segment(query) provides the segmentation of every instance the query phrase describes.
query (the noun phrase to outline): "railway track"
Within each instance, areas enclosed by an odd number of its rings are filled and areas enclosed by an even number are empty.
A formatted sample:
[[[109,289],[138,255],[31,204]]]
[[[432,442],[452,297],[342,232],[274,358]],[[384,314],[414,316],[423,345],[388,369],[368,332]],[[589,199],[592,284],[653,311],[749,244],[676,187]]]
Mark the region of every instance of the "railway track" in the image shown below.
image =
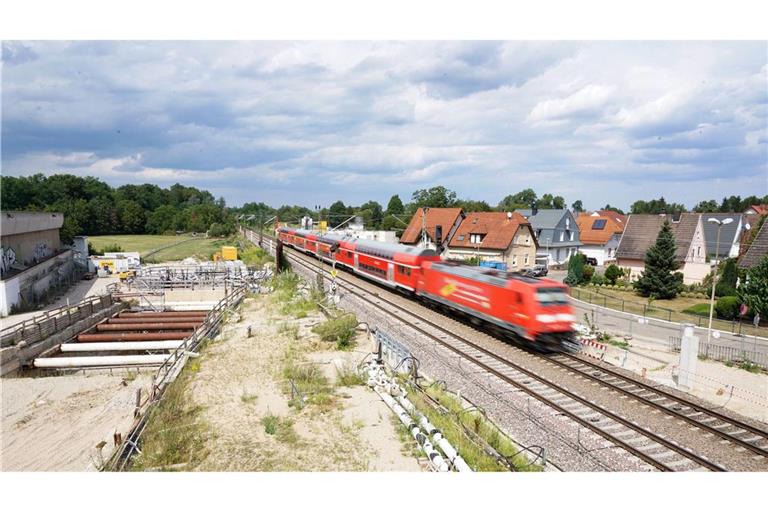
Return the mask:
[[[761,456],[768,457],[768,432],[741,421],[705,407],[654,386],[630,377],[619,372],[572,354],[557,354],[546,358],[559,366],[621,393],[649,406],[660,409],[665,413],[680,419],[692,425]]]
[[[496,353],[381,295],[372,292],[352,282],[349,276],[339,273],[337,279],[338,286],[387,314],[393,315],[409,327],[463,358],[504,382],[525,393],[633,455],[661,471],[688,471],[695,470],[726,471],[725,467],[671,440],[667,439],[608,409],[552,381],[546,379],[527,368]],[[286,257],[314,273],[318,271],[317,260],[292,250],[284,253]]]

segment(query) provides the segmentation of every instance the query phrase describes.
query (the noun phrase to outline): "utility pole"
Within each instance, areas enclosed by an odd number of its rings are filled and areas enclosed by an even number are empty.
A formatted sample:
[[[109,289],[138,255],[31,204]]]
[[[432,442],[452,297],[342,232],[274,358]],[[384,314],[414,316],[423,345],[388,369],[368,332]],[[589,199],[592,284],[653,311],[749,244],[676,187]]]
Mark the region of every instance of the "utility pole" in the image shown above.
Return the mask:
[[[721,221],[715,218],[710,218],[706,221],[717,225],[717,232],[715,252],[715,261],[713,267],[713,273],[709,320],[709,324],[707,334],[707,343],[709,344],[711,337],[712,324],[713,318],[714,302],[715,290],[717,279],[717,272],[719,253],[720,230],[723,225],[728,224],[734,219],[730,218],[726,218]]]

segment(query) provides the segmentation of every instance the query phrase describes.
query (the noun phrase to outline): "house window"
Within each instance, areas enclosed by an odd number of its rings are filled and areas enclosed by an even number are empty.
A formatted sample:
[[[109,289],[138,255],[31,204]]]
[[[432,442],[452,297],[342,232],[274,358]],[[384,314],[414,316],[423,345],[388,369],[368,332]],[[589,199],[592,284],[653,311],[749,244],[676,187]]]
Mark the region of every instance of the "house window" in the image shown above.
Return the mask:
[[[570,221],[569,223],[570,219],[568,218],[566,218],[566,222],[565,225],[566,229],[569,229],[570,227]]]
[[[528,265],[529,261],[529,255],[527,254],[525,254],[524,259],[524,265]]]
[[[526,234],[525,243],[527,245],[531,244],[530,243],[530,234]]]
[[[574,232],[570,232],[570,241],[573,241],[574,239]]]
[[[483,234],[470,234],[470,243],[475,244],[483,243],[482,242],[483,238]]]
[[[559,239],[561,242],[564,241],[564,232],[561,231],[560,233],[560,237]]]
[[[512,258],[512,267],[517,266],[517,255],[513,255]]]
[[[701,251],[701,247],[699,247],[701,246],[697,247],[697,256],[700,256]]]

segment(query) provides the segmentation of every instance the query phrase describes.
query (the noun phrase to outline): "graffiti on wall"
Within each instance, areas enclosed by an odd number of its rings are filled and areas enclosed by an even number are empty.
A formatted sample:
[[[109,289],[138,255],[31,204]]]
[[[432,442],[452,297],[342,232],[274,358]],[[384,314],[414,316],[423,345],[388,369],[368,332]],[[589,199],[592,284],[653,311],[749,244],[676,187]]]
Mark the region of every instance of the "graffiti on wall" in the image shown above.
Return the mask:
[[[5,248],[0,247],[0,276],[4,276],[10,269],[10,268],[16,261],[16,255],[14,250],[11,247]]]
[[[35,248],[33,252],[33,262],[38,263],[46,259],[50,255],[52,251],[48,248],[47,243],[43,242],[36,244]]]

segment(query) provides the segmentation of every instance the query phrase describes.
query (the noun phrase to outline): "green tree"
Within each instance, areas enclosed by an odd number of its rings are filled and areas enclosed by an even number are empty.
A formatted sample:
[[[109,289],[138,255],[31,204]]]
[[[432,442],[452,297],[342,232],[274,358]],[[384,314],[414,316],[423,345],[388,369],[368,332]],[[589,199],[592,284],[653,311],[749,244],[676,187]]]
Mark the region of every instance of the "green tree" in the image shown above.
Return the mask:
[[[721,274],[716,285],[715,292],[718,297],[732,296],[736,296],[736,285],[738,277],[738,271],[735,258],[730,258],[725,260],[722,264]]]
[[[458,200],[456,206],[462,208],[466,212],[489,212],[493,210],[488,203],[484,201],[468,200]]]
[[[622,215],[624,215],[624,211],[616,207],[612,207],[610,204],[606,204],[603,210],[609,211],[613,211],[618,213]]]
[[[571,256],[569,260],[567,277],[564,279],[564,283],[570,286],[576,286],[584,281],[584,275],[585,255],[578,253]]]
[[[557,209],[564,209],[565,207],[565,199],[561,196],[555,196],[553,199],[552,203],[554,208]]]
[[[699,213],[710,212],[715,212],[719,211],[718,203],[714,200],[708,200],[706,201],[702,201],[696,204],[693,209],[693,212]]]
[[[512,195],[508,195],[500,201],[497,208],[501,211],[512,211],[518,209],[526,209],[531,207],[531,204],[537,200],[537,195],[533,190],[529,188]]]
[[[346,220],[347,216],[347,209],[343,202],[339,200],[335,202],[329,207],[328,212],[328,223],[330,227],[335,227]]]
[[[624,274],[621,268],[614,264],[610,264],[606,269],[605,274],[605,279],[611,284],[616,284],[616,281]]]
[[[737,290],[737,295],[742,303],[746,304],[752,314],[758,313],[764,318],[768,318],[768,256],[764,256],[760,262],[747,271],[745,282],[740,285]]]
[[[571,206],[574,212],[582,212],[584,211],[583,204],[581,200],[576,200]]]
[[[139,203],[133,200],[122,200],[117,203],[117,210],[121,228],[124,233],[133,234],[140,234],[144,233],[146,222],[145,212]]]
[[[359,207],[357,214],[363,217],[365,225],[367,229],[379,229],[383,219],[383,208],[377,201],[368,201]]]
[[[538,200],[537,205],[539,209],[551,209],[554,207],[553,202],[554,199],[552,195],[547,193],[542,195],[540,199]]]
[[[659,299],[672,299],[683,290],[682,273],[674,272],[680,267],[675,258],[676,247],[674,235],[671,230],[669,222],[665,220],[654,245],[650,247],[646,253],[645,262],[645,269],[640,277],[634,284],[635,289],[644,297],[653,297]]]
[[[146,224],[146,232],[154,234],[161,234],[170,231],[176,231],[175,218],[179,210],[171,205],[164,205],[157,208],[148,216]]]
[[[386,215],[400,215],[405,212],[405,208],[398,194],[394,194],[390,199],[387,206]]]
[[[442,186],[436,186],[428,189],[420,189],[413,192],[411,207],[414,211],[421,207],[444,208],[453,207],[456,205],[457,197],[457,193]]]

